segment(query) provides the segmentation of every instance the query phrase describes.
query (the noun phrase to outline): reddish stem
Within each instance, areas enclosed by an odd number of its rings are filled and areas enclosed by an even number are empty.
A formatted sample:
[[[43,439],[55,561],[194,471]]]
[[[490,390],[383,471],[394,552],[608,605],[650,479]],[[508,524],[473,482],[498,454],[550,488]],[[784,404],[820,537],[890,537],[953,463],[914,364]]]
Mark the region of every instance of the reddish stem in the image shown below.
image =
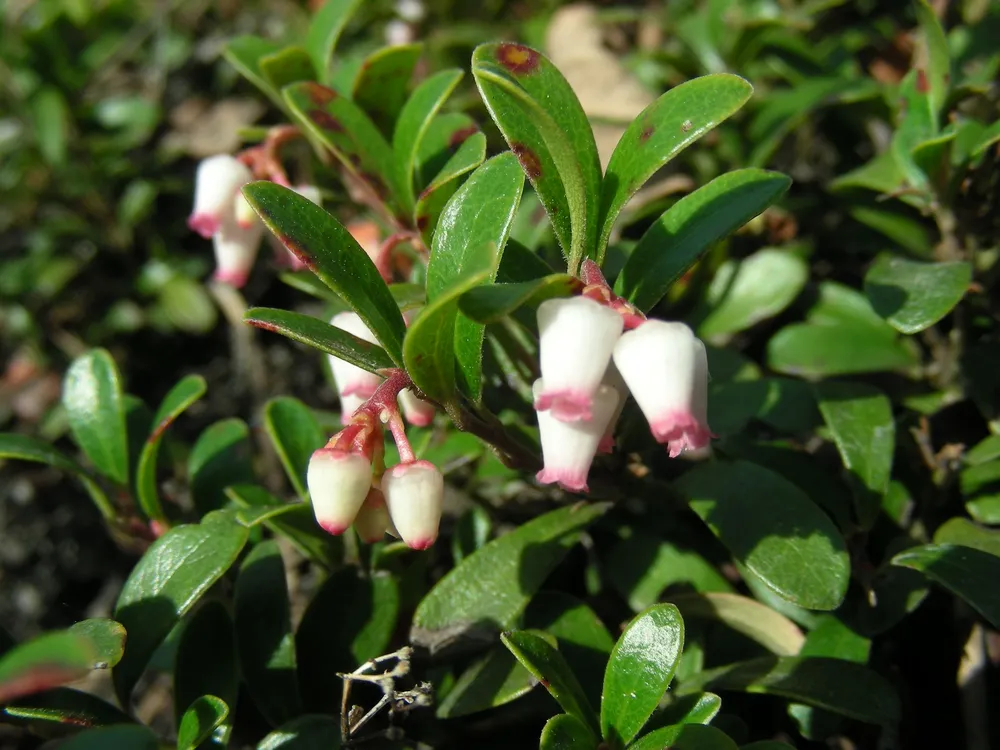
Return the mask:
[[[609,307],[620,314],[624,320],[624,326],[626,330],[634,329],[646,321],[645,315],[623,298],[615,294],[606,280],[599,266],[592,259],[586,259],[581,266],[581,278],[586,285],[581,294],[586,297]]]
[[[413,386],[412,380],[403,369],[393,369],[368,400],[355,413],[354,420],[363,415],[386,423],[394,439],[402,463],[409,463],[415,461],[415,454],[408,440],[398,405],[398,395],[403,389]]]
[[[282,164],[279,152],[280,147],[291,140],[301,137],[301,133],[297,127],[290,125],[281,125],[270,128],[264,141],[259,145],[246,149],[238,154],[237,158],[251,169],[255,178],[268,180],[289,188],[291,184]]]

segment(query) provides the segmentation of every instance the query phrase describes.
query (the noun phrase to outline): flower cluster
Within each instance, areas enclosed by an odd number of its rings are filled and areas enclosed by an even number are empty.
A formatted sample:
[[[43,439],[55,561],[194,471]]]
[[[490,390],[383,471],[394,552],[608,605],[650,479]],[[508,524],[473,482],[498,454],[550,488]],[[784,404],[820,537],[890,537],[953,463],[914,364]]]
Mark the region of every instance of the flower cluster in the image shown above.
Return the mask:
[[[586,491],[589,471],[596,453],[612,451],[614,428],[630,392],[644,414],[657,441],[666,445],[671,457],[709,445],[711,434],[707,424],[707,360],[705,346],[683,323],[648,320],[610,290],[596,265],[588,260],[582,272],[587,285],[580,296],[544,301],[538,308],[541,378],[534,383],[533,390],[545,466],[536,477],[543,484],[556,483],[570,491]]]
[[[326,446],[313,453],[308,466],[307,482],[314,513],[318,523],[331,534],[341,534],[353,525],[362,540],[369,543],[379,541],[387,532],[402,539],[410,548],[421,550],[429,548],[437,537],[444,495],[444,481],[441,472],[430,462],[416,459],[406,437],[395,401],[409,381],[403,371],[395,371],[389,378],[381,382],[350,416],[343,430],[332,437]],[[398,449],[401,461],[397,465],[385,470],[383,421],[387,423]],[[356,388],[364,386],[341,371],[340,389],[347,388],[356,396]],[[338,360],[340,367],[354,367]]]

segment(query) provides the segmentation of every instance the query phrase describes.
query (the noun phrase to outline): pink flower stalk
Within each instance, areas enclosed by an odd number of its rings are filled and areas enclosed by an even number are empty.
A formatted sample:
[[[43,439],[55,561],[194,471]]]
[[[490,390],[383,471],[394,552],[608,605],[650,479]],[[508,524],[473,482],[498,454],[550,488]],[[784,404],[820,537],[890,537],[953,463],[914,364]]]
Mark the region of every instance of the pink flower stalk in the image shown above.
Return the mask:
[[[407,388],[399,392],[398,401],[404,417],[408,423],[417,427],[426,427],[432,423],[436,410],[432,404],[418,397],[411,388]]]
[[[257,255],[264,227],[258,220],[248,227],[241,227],[233,214],[224,218],[218,229],[212,237],[216,266],[214,276],[215,280],[239,288],[245,285]]]
[[[331,369],[337,385],[343,415],[354,412],[360,404],[356,401],[344,397],[357,396],[363,401],[372,396],[382,381],[380,377],[332,355],[328,355]],[[376,338],[356,313],[347,311],[335,315],[330,321],[332,325],[372,343],[378,343]]]
[[[709,444],[712,436],[707,423],[707,399],[708,367],[705,347],[688,326],[681,323],[650,320],[623,335],[614,348],[614,362],[650,425],[652,433],[658,442],[666,444],[671,457],[676,457],[685,451],[703,448]]]
[[[544,464],[543,469],[537,473],[536,480],[543,484],[557,483],[568,491],[587,492],[587,477],[600,443],[622,398],[616,389],[603,385],[598,387],[591,400],[591,418],[586,421],[565,422],[560,420],[550,411],[537,411]],[[536,380],[533,386],[535,397],[544,391],[543,380]]]
[[[540,365],[543,388],[535,394],[535,409],[541,412],[548,411],[558,420],[566,422],[587,421],[593,418],[592,402],[607,368],[616,342],[622,334],[624,324],[621,316],[606,306],[587,298],[578,296],[565,299],[547,300],[538,307],[537,316],[540,335]]]
[[[187,223],[191,229],[207,239],[216,234],[227,220],[233,221],[234,199],[241,187],[252,180],[252,173],[248,167],[231,155],[224,154],[211,157],[201,161],[196,171],[194,206]]]
[[[397,465],[386,471],[382,478],[381,486],[393,525],[401,538],[411,549],[421,550],[429,548],[437,538],[443,503],[444,485],[443,475],[433,463],[423,460]]]
[[[365,499],[354,520],[354,527],[360,539],[365,543],[372,544],[382,540],[391,521],[383,494],[379,489],[372,487]]]
[[[355,520],[369,493],[372,481],[372,460],[359,451],[346,450],[327,446],[313,453],[307,469],[307,483],[315,517],[320,526],[330,534],[338,535],[343,533]]]

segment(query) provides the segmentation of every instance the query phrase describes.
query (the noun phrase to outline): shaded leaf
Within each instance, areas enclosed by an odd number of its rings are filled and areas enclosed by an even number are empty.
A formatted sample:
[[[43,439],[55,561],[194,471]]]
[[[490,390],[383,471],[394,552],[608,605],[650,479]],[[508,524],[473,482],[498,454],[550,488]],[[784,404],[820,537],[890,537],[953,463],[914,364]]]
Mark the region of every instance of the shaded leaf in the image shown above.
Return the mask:
[[[196,508],[202,513],[222,508],[226,503],[225,488],[230,485],[253,480],[249,429],[244,421],[233,418],[216,422],[201,433],[188,457],[188,470],[191,492]]]
[[[325,444],[327,436],[320,426],[312,410],[300,401],[291,397],[278,397],[267,402],[264,409],[264,424],[292,484],[301,498],[307,498],[306,475],[309,461],[313,452]]]
[[[896,555],[891,564],[916,569],[963,599],[982,615],[995,627],[1000,627],[1000,597],[995,584],[1000,574],[1000,557],[978,549],[952,544],[934,544],[917,547]]]
[[[14,719],[32,726],[50,723],[83,727],[104,726],[129,723],[131,719],[117,707],[89,693],[69,688],[58,687],[33,694],[10,703],[1,709],[7,720]]]
[[[385,133],[390,133],[407,98],[407,90],[415,67],[423,51],[421,42],[380,48],[366,57],[354,81],[351,97]]]
[[[865,292],[876,312],[902,333],[912,334],[928,328],[949,313],[963,298],[972,280],[972,267],[966,262],[923,263],[889,255],[881,255],[866,273],[864,284]]]
[[[661,728],[651,732],[628,746],[628,750],[663,750],[667,748],[674,750],[737,750],[737,745],[725,732],[714,727],[695,723],[689,723]]]
[[[257,746],[257,750],[338,750],[341,746],[341,736],[340,721],[328,715],[307,715],[300,717],[269,734]]]
[[[97,650],[91,638],[83,634],[66,631],[53,631],[37,637],[6,652],[0,660],[0,704],[22,696],[42,691],[83,677],[94,667]]]
[[[311,81],[317,76],[308,52],[300,47],[287,47],[281,50],[261,57],[257,63],[260,73],[275,91],[280,91],[284,86],[301,81]]]
[[[158,737],[148,727],[131,724],[96,728],[84,731],[69,738],[59,744],[59,750],[107,750],[112,747],[116,750],[159,750],[160,744]]]
[[[499,322],[523,306],[535,307],[547,299],[570,296],[583,288],[580,280],[567,274],[554,274],[530,281],[504,284],[494,284],[475,288],[464,294],[459,303],[461,312],[472,321],[485,324]]]
[[[215,696],[205,695],[196,699],[184,712],[179,724],[177,732],[177,750],[194,750],[211,738],[213,734],[226,720],[229,714],[229,708],[224,701]]]
[[[95,659],[92,667],[96,669],[107,669],[115,666],[121,659],[124,651],[127,635],[125,629],[120,623],[108,618],[91,618],[76,623],[69,628],[68,632],[85,636],[90,639],[94,647]]]
[[[712,592],[701,594],[677,594],[669,597],[671,603],[675,604],[686,621],[699,618],[718,620],[763,646],[774,654],[788,656],[798,654],[805,640],[803,633],[794,623],[783,615],[753,599],[733,593]]]
[[[487,141],[484,134],[477,132],[466,138],[427,186],[418,196],[414,216],[414,222],[426,243],[430,244],[442,213],[448,201],[459,187],[463,176],[483,164],[485,158]]]
[[[539,746],[540,750],[593,750],[597,745],[598,741],[589,727],[582,721],[573,715],[565,714],[559,714],[549,719],[544,726],[540,737]]]

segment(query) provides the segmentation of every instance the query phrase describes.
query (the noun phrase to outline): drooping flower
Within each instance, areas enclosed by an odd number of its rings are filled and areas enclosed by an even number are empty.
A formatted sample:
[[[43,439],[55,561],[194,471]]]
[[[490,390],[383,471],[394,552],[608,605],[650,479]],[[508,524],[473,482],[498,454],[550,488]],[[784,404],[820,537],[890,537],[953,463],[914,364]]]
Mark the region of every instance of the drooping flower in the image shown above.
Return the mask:
[[[409,424],[419,427],[426,427],[432,423],[436,411],[434,405],[418,397],[409,387],[399,392],[398,401],[404,417]]]
[[[371,544],[382,540],[391,521],[383,494],[379,489],[371,487],[365,499],[354,520],[354,527],[363,542]]]
[[[353,523],[368,495],[372,482],[372,461],[362,451],[325,447],[313,452],[307,471],[307,482],[314,514],[319,525],[330,534],[341,534]]]
[[[574,297],[567,299],[547,300],[540,305],[537,312],[540,337],[540,365],[543,388],[535,394],[535,410],[548,411],[558,420],[567,422],[592,420],[593,414],[592,402],[608,366],[615,343],[621,336],[624,324],[621,316],[610,308],[586,297]]]
[[[542,484],[557,483],[565,489],[576,492],[587,491],[587,477],[599,445],[622,398],[615,388],[601,384],[593,395],[591,405],[591,418],[586,421],[565,422],[557,419],[551,411],[537,411],[544,466],[535,478]],[[537,400],[538,394],[544,392],[543,380],[537,380],[532,387]]]
[[[252,174],[248,167],[231,155],[221,154],[202,160],[197,168],[195,186],[194,207],[187,224],[191,229],[207,239],[216,234],[227,220],[234,222],[234,199],[241,187],[251,181]]]
[[[360,404],[355,400],[349,400],[344,397],[356,396],[363,400],[371,396],[383,380],[380,376],[366,371],[332,355],[328,355],[331,368],[341,401],[342,414],[353,413]],[[346,331],[366,341],[377,343],[376,338],[356,313],[348,311],[335,315],[331,320],[331,325]]]
[[[614,433],[617,423],[624,409],[628,396],[628,387],[613,361],[610,361],[601,384],[614,388],[619,395],[618,402],[598,446],[598,454],[608,454],[612,452],[615,446]]]
[[[656,440],[667,445],[670,457],[676,457],[685,451],[703,448],[709,444],[711,435],[707,422],[708,366],[705,346],[684,323],[650,320],[622,335],[614,349],[614,362],[648,422]]]
[[[244,286],[251,271],[258,252],[264,227],[258,220],[247,227],[240,226],[233,214],[224,218],[218,229],[212,237],[216,266],[214,276],[215,280],[238,288]]]
[[[442,474],[434,464],[424,460],[399,464],[386,471],[382,478],[381,486],[393,525],[401,538],[412,549],[423,550],[429,548],[437,538],[443,504],[444,482]]]

